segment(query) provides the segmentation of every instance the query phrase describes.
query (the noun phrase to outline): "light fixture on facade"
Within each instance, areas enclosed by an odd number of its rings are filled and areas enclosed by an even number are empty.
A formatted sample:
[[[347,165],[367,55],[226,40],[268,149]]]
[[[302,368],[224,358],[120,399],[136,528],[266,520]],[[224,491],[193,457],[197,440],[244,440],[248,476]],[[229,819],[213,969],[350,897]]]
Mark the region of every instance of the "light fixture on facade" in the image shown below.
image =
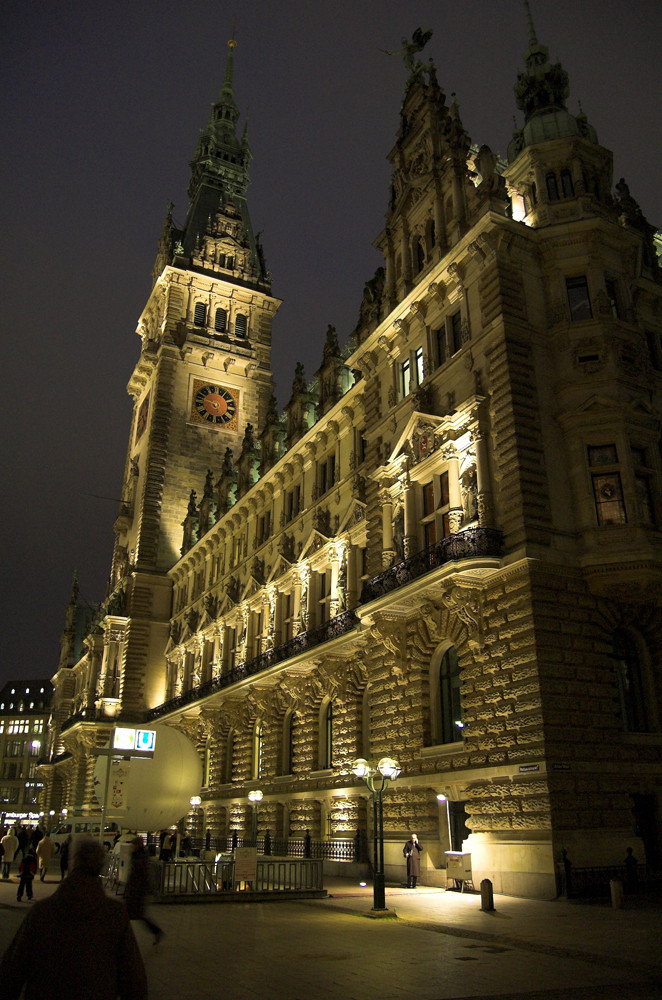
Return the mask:
[[[374,856],[373,911],[386,911],[385,897],[383,814],[383,794],[390,781],[395,781],[401,772],[400,764],[392,757],[383,757],[378,762],[376,766],[372,765],[364,758],[358,758],[353,762],[352,770],[355,775],[365,781],[372,794],[373,808]]]
[[[200,795],[195,795],[190,798],[190,803],[191,807],[196,808],[200,806],[202,801]]]

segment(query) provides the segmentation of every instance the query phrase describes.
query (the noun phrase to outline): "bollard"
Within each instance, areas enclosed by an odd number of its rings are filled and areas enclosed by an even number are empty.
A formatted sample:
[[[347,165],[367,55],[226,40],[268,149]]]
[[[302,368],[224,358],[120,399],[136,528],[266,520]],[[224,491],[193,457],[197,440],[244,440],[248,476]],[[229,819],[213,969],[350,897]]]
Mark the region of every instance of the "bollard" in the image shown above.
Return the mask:
[[[624,902],[624,895],[623,884],[620,879],[612,879],[610,882],[610,886],[611,902],[612,908],[623,908]]]
[[[489,879],[485,878],[480,882],[481,904],[481,911],[494,911],[493,890],[493,884]]]

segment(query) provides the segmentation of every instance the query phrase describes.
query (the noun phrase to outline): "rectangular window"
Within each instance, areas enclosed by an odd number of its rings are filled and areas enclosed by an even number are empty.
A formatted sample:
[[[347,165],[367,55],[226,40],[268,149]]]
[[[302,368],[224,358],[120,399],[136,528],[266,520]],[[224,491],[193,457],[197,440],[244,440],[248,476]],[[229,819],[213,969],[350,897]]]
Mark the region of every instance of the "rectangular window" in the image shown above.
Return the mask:
[[[647,342],[651,365],[655,371],[662,371],[662,352],[660,349],[660,342],[659,335],[653,331],[647,330],[646,335]]]
[[[407,357],[401,364],[400,379],[401,398],[405,398],[410,393],[411,387],[411,368],[410,361]]]
[[[284,507],[285,517],[285,522],[288,523],[294,519],[298,514],[300,509],[300,486],[296,485],[289,491],[285,495],[285,503]]]
[[[588,284],[586,276],[578,276],[571,278],[566,278],[566,285],[571,321],[575,322],[589,320],[593,317],[589,295]]]
[[[599,525],[626,524],[626,517],[620,475],[617,471],[599,474],[595,473],[592,476],[593,488],[597,517]]]
[[[462,349],[462,332],[461,313],[459,310],[448,318],[448,329],[451,354],[455,354]]]
[[[206,321],[206,308],[205,304],[197,302],[195,306],[194,311],[194,325],[198,327],[204,326]]]
[[[11,741],[8,745],[6,755],[13,757],[23,756],[24,754],[25,745],[23,741]]]
[[[427,548],[450,534],[450,524],[449,481],[448,472],[446,471],[432,481],[422,486],[422,522],[424,547]]]
[[[237,655],[237,629],[232,627],[227,627],[225,638],[226,660],[227,669],[232,670],[238,664]]]
[[[264,637],[263,636],[263,615],[261,611],[253,614],[253,650],[255,656],[259,656],[262,651]]]
[[[421,347],[416,349],[414,357],[416,380],[416,384],[420,385],[424,378],[424,365],[423,348]]]
[[[294,595],[291,593],[281,593],[280,597],[281,605],[281,642],[285,643],[293,637],[294,633]]]
[[[336,465],[335,454],[331,454],[318,463],[318,470],[317,474],[319,495],[321,496],[335,484],[336,478]]]
[[[318,606],[319,610],[318,617],[318,622],[320,625],[325,623],[329,617],[329,611],[328,607],[330,582],[330,573],[318,573]]]
[[[591,446],[589,445],[587,449],[588,453],[589,465],[592,467],[604,465],[618,464],[617,450],[615,444],[607,444],[609,445]]]
[[[444,364],[447,359],[446,338],[446,331],[444,327],[442,327],[435,331],[434,334],[436,350],[436,359],[438,367]]]
[[[611,312],[614,318],[620,319],[621,316],[617,291],[617,285],[615,280],[606,277],[605,282],[606,290]]]

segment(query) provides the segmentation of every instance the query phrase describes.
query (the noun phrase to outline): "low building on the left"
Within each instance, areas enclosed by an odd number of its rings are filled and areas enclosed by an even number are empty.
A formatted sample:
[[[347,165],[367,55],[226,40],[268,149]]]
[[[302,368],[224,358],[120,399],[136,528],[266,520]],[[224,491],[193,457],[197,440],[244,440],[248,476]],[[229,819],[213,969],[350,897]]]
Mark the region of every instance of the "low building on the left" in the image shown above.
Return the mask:
[[[49,679],[24,680],[9,680],[0,690],[0,825],[5,826],[15,822],[34,823],[40,820],[43,809],[40,800],[43,783],[37,772],[37,768],[44,749],[53,693],[53,685]]]

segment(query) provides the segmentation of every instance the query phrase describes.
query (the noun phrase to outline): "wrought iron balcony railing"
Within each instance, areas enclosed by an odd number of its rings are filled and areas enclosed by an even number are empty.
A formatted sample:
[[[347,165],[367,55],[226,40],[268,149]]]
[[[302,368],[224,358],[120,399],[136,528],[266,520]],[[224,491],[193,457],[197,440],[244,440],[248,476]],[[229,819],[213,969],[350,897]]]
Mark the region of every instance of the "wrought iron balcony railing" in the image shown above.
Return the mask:
[[[154,719],[159,717],[215,692],[268,669],[277,664],[348,633],[358,624],[358,617],[354,611],[347,611],[317,627],[302,633],[273,649],[264,652],[158,706],[147,713],[147,719]]]
[[[499,558],[503,553],[503,533],[497,529],[477,528],[470,528],[445,538],[384,571],[366,582],[362,588],[360,603],[365,604],[409,583],[436,568],[448,562],[472,558],[487,557]]]

